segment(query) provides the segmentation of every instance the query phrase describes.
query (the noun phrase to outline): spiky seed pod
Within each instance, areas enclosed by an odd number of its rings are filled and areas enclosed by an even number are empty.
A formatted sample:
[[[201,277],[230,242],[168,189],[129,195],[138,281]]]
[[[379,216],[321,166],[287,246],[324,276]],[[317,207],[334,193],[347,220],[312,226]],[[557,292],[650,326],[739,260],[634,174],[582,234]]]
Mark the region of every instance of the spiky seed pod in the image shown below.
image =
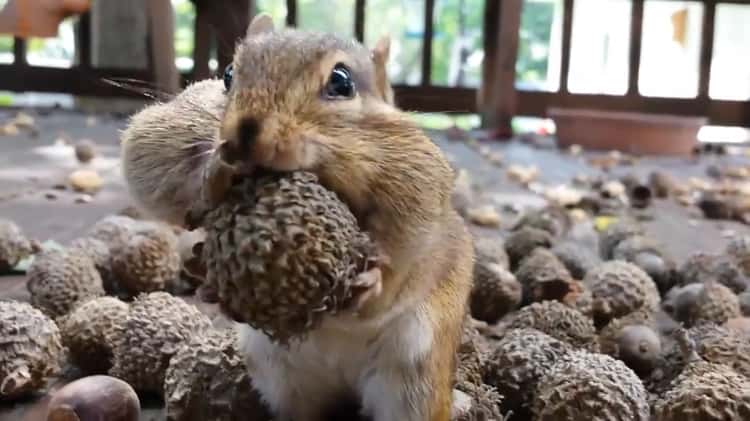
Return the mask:
[[[114,338],[121,333],[125,323],[129,309],[129,305],[114,297],[105,296],[91,299],[81,304],[69,314],[61,318],[59,323],[63,344],[68,348],[71,361],[86,374],[100,374],[107,373],[112,366]]]
[[[585,246],[572,241],[566,241],[556,244],[551,250],[559,260],[563,263],[570,273],[573,278],[579,280],[584,278],[586,273],[601,262],[598,255]]]
[[[650,415],[647,393],[638,377],[623,363],[606,355],[589,353],[585,351],[576,351],[565,355],[562,359],[552,366],[548,373],[537,383],[537,389],[533,405],[534,420],[543,421],[577,421],[590,419],[597,420],[626,421],[648,421]]]
[[[454,392],[454,406],[460,402],[465,401],[465,405],[460,408],[454,408],[450,421],[500,421],[505,419],[500,410],[500,404],[503,398],[494,387],[480,383],[474,384],[460,385]],[[463,395],[463,399],[459,397]]]
[[[498,264],[505,269],[508,270],[510,265],[508,256],[505,249],[505,245],[502,239],[488,236],[481,236],[474,239],[474,243],[475,259],[477,262]]]
[[[518,419],[529,419],[530,407],[533,400],[537,384],[544,374],[549,371],[556,361],[572,350],[571,346],[535,329],[510,329],[505,334],[495,346],[491,356],[487,360],[484,379],[487,384],[494,386],[503,397],[502,408],[503,412],[512,411]]]
[[[539,247],[546,248],[550,248],[552,244],[552,236],[546,231],[530,227],[523,227],[511,234],[505,241],[505,248],[510,260],[511,271],[515,271],[518,267],[523,259],[527,257],[533,250]]]
[[[170,359],[187,340],[208,330],[211,326],[210,320],[192,305],[186,303],[181,299],[164,292],[155,292],[141,295],[131,304],[123,329],[113,338],[113,364],[109,374],[124,380],[140,392],[162,394],[165,373]]]
[[[557,207],[547,207],[539,209],[535,209],[529,212],[525,213],[515,225],[513,229],[518,230],[524,227],[529,227],[544,230],[554,237],[561,237],[565,235],[570,228],[571,224],[570,216],[564,209]]]
[[[730,289],[721,284],[713,282],[700,285],[694,294],[683,292],[678,301],[680,306],[673,312],[673,316],[679,321],[685,323],[688,327],[707,322],[721,324],[734,317],[739,317],[741,314],[738,298]]]
[[[468,316],[463,324],[461,340],[457,352],[457,363],[456,384],[468,384],[466,383],[478,384],[482,382],[486,361],[489,356],[490,346],[488,339],[483,336],[478,329],[477,325],[483,323]]]
[[[23,234],[20,228],[13,222],[9,220],[0,218],[0,274],[9,272],[14,267],[22,260],[29,256],[34,251],[31,243]]]
[[[608,261],[590,271],[583,281],[591,290],[593,299],[592,304],[595,325],[602,328],[611,320],[640,309],[649,310],[654,310],[658,308],[660,300],[658,289],[651,278],[641,269],[633,264],[621,261]]]
[[[738,420],[750,419],[750,381],[745,377],[735,372],[730,368],[724,365],[705,361],[696,353],[693,345],[680,344],[682,354],[686,364],[680,373],[672,382],[667,392],[654,404],[654,417],[656,421],[675,421]]]
[[[81,253],[86,255],[92,260],[102,279],[104,289],[107,294],[115,295],[119,293],[120,288],[112,269],[111,256],[110,250],[106,243],[98,239],[91,237],[84,237],[77,239],[70,243],[69,248],[77,250]]]
[[[129,294],[135,295],[142,292],[151,292],[165,289],[178,278],[181,268],[181,261],[177,247],[177,237],[173,232],[165,227],[156,225],[144,225],[134,230],[125,243],[112,249],[112,269],[120,284]]]
[[[60,369],[60,362],[63,358],[64,349],[61,343],[59,330],[55,323],[40,311],[25,303],[13,301],[0,301],[0,360],[0,400],[11,400],[21,398],[42,388],[46,383],[47,378],[58,373]]]
[[[111,249],[125,244],[132,233],[139,223],[139,221],[124,215],[110,215],[95,223],[89,231],[86,236],[102,241]]]
[[[726,328],[712,324],[707,324],[692,328],[688,331],[696,343],[696,350],[701,357],[705,360],[712,363],[722,364],[733,369],[738,373],[750,379],[750,343],[746,337]]]
[[[574,347],[589,350],[593,352],[598,351],[598,346],[596,332],[592,320],[576,310],[558,301],[542,301],[522,308],[511,316],[507,324],[508,329],[535,329],[569,344]]]
[[[719,282],[729,288],[736,293],[740,293],[747,289],[748,280],[734,261],[730,258],[726,256],[699,252],[692,255],[687,259],[679,269],[679,285],[685,285],[693,283],[703,283],[711,281]]]
[[[651,238],[640,235],[635,235],[625,239],[618,244],[613,251],[613,259],[631,262],[645,271],[655,282],[661,293],[665,293],[673,286],[676,281],[675,273],[676,269],[674,261],[666,255],[661,245]]]
[[[620,242],[632,236],[644,234],[643,228],[636,222],[630,219],[622,219],[612,224],[600,234],[599,244],[600,250],[600,254],[603,260],[609,260],[613,259],[613,252]]]
[[[470,307],[472,316],[477,319],[491,324],[495,323],[508,313],[514,310],[520,305],[522,298],[522,289],[521,285],[512,274],[498,264],[481,261],[476,261],[473,270],[473,278],[474,282],[470,298]]]
[[[281,343],[304,334],[318,325],[324,316],[338,312],[352,295],[350,284],[370,263],[375,254],[374,246],[370,238],[359,230],[355,217],[334,193],[322,187],[312,173],[297,172],[288,175],[259,177],[256,181],[247,179],[233,187],[224,202],[206,215],[206,241],[203,248],[209,284],[216,285],[221,307],[236,320],[247,323]]]
[[[727,253],[734,261],[741,270],[745,276],[750,276],[750,236],[742,236],[731,240],[727,246],[726,251]]]
[[[182,345],[171,359],[165,375],[164,390],[166,403],[167,421],[201,421],[209,419],[219,421],[270,421],[271,417],[260,396],[253,387],[244,361],[238,350],[237,338],[234,329],[218,330],[195,336]]]
[[[40,309],[49,316],[55,318],[69,313],[79,301],[105,295],[101,278],[92,260],[86,255],[75,249],[53,249],[43,251],[36,256],[28,271],[27,288],[31,295],[31,304]]]
[[[523,302],[527,303],[546,300],[561,300],[570,292],[573,279],[566,268],[549,249],[542,248],[535,248],[529,256],[522,261],[516,272],[516,277],[523,287]]]

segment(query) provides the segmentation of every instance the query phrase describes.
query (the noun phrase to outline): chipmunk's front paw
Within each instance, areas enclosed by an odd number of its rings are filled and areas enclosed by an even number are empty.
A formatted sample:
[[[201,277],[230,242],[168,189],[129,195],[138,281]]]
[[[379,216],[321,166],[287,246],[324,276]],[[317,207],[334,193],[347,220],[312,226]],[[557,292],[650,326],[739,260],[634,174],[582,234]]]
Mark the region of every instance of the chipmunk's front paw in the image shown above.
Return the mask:
[[[345,306],[347,309],[355,313],[359,312],[367,302],[379,296],[382,291],[382,270],[378,267],[374,267],[365,272],[359,274],[351,284],[350,286],[352,294]]]

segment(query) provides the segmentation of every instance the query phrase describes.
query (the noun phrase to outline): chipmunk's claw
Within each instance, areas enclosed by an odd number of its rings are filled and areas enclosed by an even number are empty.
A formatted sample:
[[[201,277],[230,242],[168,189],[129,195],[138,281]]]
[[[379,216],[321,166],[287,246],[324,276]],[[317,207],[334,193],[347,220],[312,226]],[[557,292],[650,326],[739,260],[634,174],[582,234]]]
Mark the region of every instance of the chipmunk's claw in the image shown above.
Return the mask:
[[[350,285],[352,291],[352,295],[346,307],[356,313],[369,301],[379,296],[382,291],[382,272],[379,267],[375,267],[367,271],[359,274]]]

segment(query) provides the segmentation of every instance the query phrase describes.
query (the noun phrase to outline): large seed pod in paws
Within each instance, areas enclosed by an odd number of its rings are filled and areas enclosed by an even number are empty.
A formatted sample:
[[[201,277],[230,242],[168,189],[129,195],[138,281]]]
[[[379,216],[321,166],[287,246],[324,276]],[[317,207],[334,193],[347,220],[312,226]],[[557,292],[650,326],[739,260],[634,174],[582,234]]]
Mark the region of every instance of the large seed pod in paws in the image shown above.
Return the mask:
[[[236,332],[232,329],[205,332],[196,336],[184,343],[171,358],[165,375],[164,390],[168,421],[201,421],[205,420],[224,421],[270,421],[271,417],[259,394],[252,386],[251,379],[244,361],[238,350]]]
[[[520,305],[522,298],[522,287],[514,275],[496,263],[488,263],[484,261],[476,261],[473,270],[473,285],[470,300],[471,315],[475,318],[491,324],[495,323],[508,313],[514,310]]]
[[[32,244],[24,235],[19,227],[13,222],[9,220],[0,218],[0,274],[8,272],[22,260],[32,254],[33,250]]]
[[[63,343],[68,349],[71,361],[86,374],[103,374],[108,372],[112,365],[113,353],[113,342],[116,336],[122,333],[127,317],[129,309],[128,304],[114,297],[105,296],[91,299],[81,304],[73,311],[59,320],[59,324]]]
[[[374,244],[367,235],[360,231],[356,219],[348,208],[335,194],[320,185],[315,175],[303,171],[290,174],[262,176],[255,180],[245,179],[233,186],[221,204],[205,216],[206,239],[203,250],[207,268],[207,282],[216,286],[221,308],[237,321],[247,323],[280,343],[284,343],[317,327],[325,316],[336,313],[348,303],[354,291],[353,281],[369,268],[375,257]]]
[[[503,397],[502,408],[503,412],[514,412],[510,419],[517,420],[529,419],[530,408],[538,382],[562,356],[571,351],[571,346],[535,329],[511,329],[506,331],[503,337],[496,343],[490,356],[486,361],[484,381],[488,384],[494,386]]]
[[[562,359],[552,366],[548,373],[538,382],[533,407],[534,421],[576,421],[585,420],[630,421],[648,421],[650,414],[647,393],[638,377],[624,363],[604,354],[594,354],[584,351],[576,351],[565,355]]]
[[[618,221],[609,226],[600,234],[599,238],[600,256],[605,260],[609,260],[613,259],[613,254],[616,247],[624,240],[632,236],[645,234],[643,228],[634,220],[627,218]]]
[[[107,294],[116,295],[119,293],[119,285],[112,270],[112,265],[110,249],[104,241],[91,237],[83,237],[75,240],[70,243],[69,248],[74,249],[83,254],[87,255],[93,262],[102,279],[104,289]]]
[[[571,290],[571,284],[573,280],[570,274],[566,268],[549,249],[542,248],[535,248],[529,256],[522,261],[515,274],[517,279],[523,287],[523,303],[527,303],[548,300],[562,300]]]
[[[510,266],[512,271],[516,270],[523,259],[530,255],[533,250],[539,247],[548,248],[552,247],[552,236],[546,231],[531,227],[523,227],[513,233],[505,240],[505,248],[510,260]]]
[[[22,398],[44,387],[47,379],[60,371],[60,363],[64,356],[64,349],[61,343],[59,330],[53,321],[37,309],[26,303],[11,301],[0,301],[0,401]]]
[[[579,280],[584,278],[587,272],[601,263],[599,256],[593,251],[584,245],[571,241],[564,241],[555,245],[552,250],[556,257],[563,263],[570,273],[573,278]]]
[[[165,374],[170,358],[179,350],[183,343],[195,336],[203,333],[211,327],[211,321],[194,306],[165,292],[155,292],[141,295],[131,304],[123,329],[113,338],[113,364],[109,374],[127,382],[139,392],[162,394]]]
[[[590,288],[592,295],[592,305],[595,325],[599,328],[604,326],[612,319],[624,316],[639,309],[650,310],[658,309],[660,297],[657,287],[651,278],[641,269],[633,264],[621,261],[608,261],[590,271],[584,279],[585,284]]]
[[[532,210],[524,214],[515,225],[513,229],[518,230],[524,227],[536,228],[546,231],[551,235],[555,237],[562,237],[567,233],[571,226],[571,222],[570,217],[566,210],[558,207],[551,206]]]
[[[37,254],[28,271],[27,288],[31,296],[31,304],[40,309],[49,316],[55,318],[65,315],[72,310],[79,301],[105,295],[101,277],[95,266],[94,262],[86,255],[75,249],[50,249]]]
[[[511,316],[506,325],[508,329],[535,329],[569,344],[574,347],[598,352],[596,330],[591,319],[574,309],[558,301],[542,301],[522,308]]]
[[[131,295],[137,295],[138,293],[164,290],[179,277],[181,266],[181,261],[177,246],[177,236],[165,226],[144,223],[133,231],[125,243],[112,249],[112,268],[121,286]]]
[[[747,289],[748,280],[741,269],[731,257],[723,255],[698,252],[690,256],[682,265],[679,269],[679,285],[686,285],[694,283],[704,283],[712,281],[718,282],[727,287],[736,293],[740,293]]]
[[[683,339],[680,345],[686,364],[680,373],[673,381],[663,397],[655,402],[654,409],[654,421],[708,421],[741,420],[750,419],[750,381],[727,366],[720,364],[708,362],[701,358],[695,350],[693,342],[689,339]]]

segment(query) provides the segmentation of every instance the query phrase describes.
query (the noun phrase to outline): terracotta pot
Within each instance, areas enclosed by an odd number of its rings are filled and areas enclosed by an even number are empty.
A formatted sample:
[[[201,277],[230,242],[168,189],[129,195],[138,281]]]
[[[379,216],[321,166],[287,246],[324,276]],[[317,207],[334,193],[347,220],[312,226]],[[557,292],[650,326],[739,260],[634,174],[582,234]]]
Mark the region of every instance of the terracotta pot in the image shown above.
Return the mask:
[[[639,113],[599,111],[595,110],[550,108],[547,113],[556,123],[558,146],[564,148],[577,144],[586,149],[595,150],[616,150],[635,155],[673,155],[684,156],[692,154],[697,142],[698,131],[709,121],[705,117],[688,117]]]

